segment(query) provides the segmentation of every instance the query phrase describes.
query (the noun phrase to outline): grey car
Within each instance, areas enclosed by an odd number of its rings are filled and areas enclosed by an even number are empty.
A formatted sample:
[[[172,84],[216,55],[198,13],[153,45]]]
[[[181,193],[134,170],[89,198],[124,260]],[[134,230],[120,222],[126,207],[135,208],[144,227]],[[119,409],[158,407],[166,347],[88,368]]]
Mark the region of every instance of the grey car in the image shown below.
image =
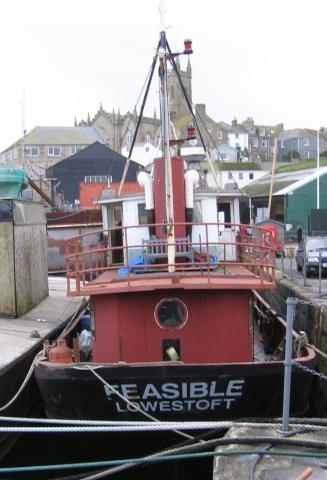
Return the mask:
[[[311,236],[313,237],[308,237],[300,243],[295,256],[297,265],[297,270],[302,272],[305,263],[306,267],[306,276],[309,277],[311,273],[319,273],[319,258],[321,258],[321,262],[322,272],[327,272],[327,236]]]

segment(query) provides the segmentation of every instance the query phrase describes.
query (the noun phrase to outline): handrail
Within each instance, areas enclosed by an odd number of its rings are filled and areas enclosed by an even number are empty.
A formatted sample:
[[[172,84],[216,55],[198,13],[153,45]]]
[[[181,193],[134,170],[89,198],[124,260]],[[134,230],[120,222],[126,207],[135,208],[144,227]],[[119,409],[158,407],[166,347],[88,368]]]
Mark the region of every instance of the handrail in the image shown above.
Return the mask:
[[[275,260],[272,233],[264,228],[253,226],[249,227],[241,224],[206,222],[180,222],[174,224],[174,227],[193,225],[193,239],[183,238],[176,238],[174,245],[185,248],[185,258],[180,250],[175,259],[175,268],[176,274],[195,272],[206,276],[209,283],[212,275],[231,275],[231,267],[236,265],[244,270],[239,275],[246,275],[246,271],[257,276],[262,284],[267,281],[275,283]],[[144,263],[144,248],[152,243],[147,228],[152,226],[159,232],[168,225],[160,224],[140,225],[124,226],[84,233],[66,241],[67,292],[72,293],[71,281],[75,281],[75,292],[79,292],[83,288],[87,288],[95,282],[99,282],[99,276],[106,283],[105,274],[111,274],[111,282],[113,274],[121,267],[125,267],[124,276],[130,286],[131,279],[135,277],[135,273],[156,273],[168,270],[168,260],[162,252],[155,259],[153,254],[150,255],[152,263]],[[169,245],[166,237],[154,240],[153,245]],[[115,237],[120,231],[122,241],[120,245],[115,245]],[[135,264],[135,258],[143,258],[143,263]],[[94,243],[94,235],[99,235],[99,240]],[[199,229],[195,236],[194,227]],[[244,230],[250,227],[250,232]],[[199,234],[199,240],[195,239]]]

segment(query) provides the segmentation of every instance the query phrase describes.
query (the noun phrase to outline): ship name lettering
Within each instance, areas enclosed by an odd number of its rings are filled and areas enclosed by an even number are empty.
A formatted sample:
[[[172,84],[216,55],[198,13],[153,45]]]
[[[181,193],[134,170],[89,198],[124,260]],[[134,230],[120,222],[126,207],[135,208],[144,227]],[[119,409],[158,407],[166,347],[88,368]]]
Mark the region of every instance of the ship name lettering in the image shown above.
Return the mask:
[[[194,405],[196,403],[199,410],[205,410],[206,400],[211,406],[207,408],[213,409],[219,405],[224,405],[226,409],[229,409],[235,398],[243,396],[244,379],[234,379],[228,381],[224,387],[218,387],[218,381],[204,382],[182,382],[181,384],[169,382],[157,386],[152,383],[149,383],[142,387],[136,384],[116,384],[111,386],[105,385],[104,390],[109,400],[118,400],[111,387],[118,391],[128,401],[135,401],[139,404],[143,403],[148,405],[148,400],[153,403],[162,403],[162,410],[166,411],[168,403],[173,409],[174,402],[179,401],[175,405],[177,410],[183,409],[188,405]],[[203,402],[199,402],[202,398]]]

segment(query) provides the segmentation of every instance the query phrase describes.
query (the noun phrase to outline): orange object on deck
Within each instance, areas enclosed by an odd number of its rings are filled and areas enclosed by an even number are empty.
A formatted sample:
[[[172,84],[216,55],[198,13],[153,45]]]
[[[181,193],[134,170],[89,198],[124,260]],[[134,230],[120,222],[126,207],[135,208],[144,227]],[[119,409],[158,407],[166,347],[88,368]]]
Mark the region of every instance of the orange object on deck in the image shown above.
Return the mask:
[[[57,342],[56,346],[51,348],[49,352],[49,361],[53,363],[71,363],[72,361],[72,350],[68,347],[66,343],[66,339],[62,338],[63,339],[58,339]]]

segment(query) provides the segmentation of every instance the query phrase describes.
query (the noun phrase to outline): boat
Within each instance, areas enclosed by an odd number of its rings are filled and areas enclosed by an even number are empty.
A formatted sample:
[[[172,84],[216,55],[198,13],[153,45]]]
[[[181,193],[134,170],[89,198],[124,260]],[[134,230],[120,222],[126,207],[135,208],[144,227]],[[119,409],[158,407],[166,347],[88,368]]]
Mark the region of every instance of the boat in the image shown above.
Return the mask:
[[[284,368],[283,347],[286,324],[279,319],[263,316],[257,323],[253,314],[253,292],[276,288],[274,240],[270,231],[264,228],[240,223],[240,191],[202,188],[198,171],[188,168],[179,153],[181,145],[188,143],[199,129],[191,108],[194,123],[188,127],[188,137],[181,139],[171,138],[168,105],[167,71],[170,64],[176,72],[176,56],[192,54],[192,42],[186,39],[182,53],[172,53],[164,29],[160,37],[151,69],[150,82],[155,68],[159,64],[162,158],[155,159],[152,172],[140,171],[138,180],[145,193],[128,195],[113,194],[99,200],[102,207],[104,229],[98,231],[99,242],[91,241],[88,232],[66,241],[67,295],[87,297],[89,317],[83,315],[83,324],[73,324],[54,342],[47,346],[35,365],[35,374],[43,399],[48,418],[126,421],[195,421],[279,416],[282,412]],[[302,415],[308,407],[312,376],[302,369],[292,366],[291,415]],[[316,356],[311,348],[304,346],[297,349],[295,356],[298,364],[311,369]]]

